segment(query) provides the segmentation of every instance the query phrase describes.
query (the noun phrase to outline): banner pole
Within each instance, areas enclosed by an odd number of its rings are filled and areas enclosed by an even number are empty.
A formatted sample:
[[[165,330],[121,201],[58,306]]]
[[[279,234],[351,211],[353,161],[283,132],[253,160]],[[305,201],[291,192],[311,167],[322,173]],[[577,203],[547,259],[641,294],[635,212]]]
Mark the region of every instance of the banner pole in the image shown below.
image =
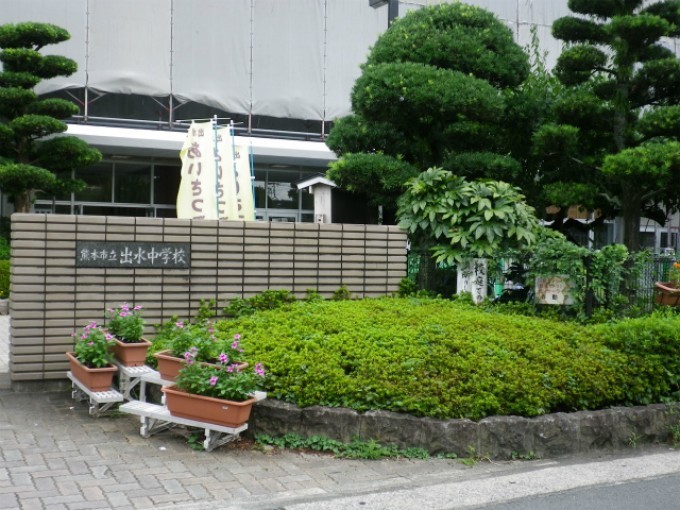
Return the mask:
[[[240,211],[238,195],[239,188],[238,179],[238,175],[236,159],[235,136],[235,127],[234,122],[232,119],[230,122],[230,131],[232,143],[232,155],[233,167],[234,183],[235,187],[234,190],[234,196],[236,200],[236,207],[237,219],[241,219],[243,217]]]
[[[218,141],[218,136],[217,115],[214,115],[211,121],[212,122],[214,137],[214,150],[215,172],[215,189],[216,211],[216,219],[219,220],[220,219],[219,198],[219,164]]]
[[[254,163],[254,159],[252,143],[252,138],[249,144],[249,160],[250,164],[251,182],[252,191],[253,199],[253,219],[257,218],[256,217],[255,198],[255,184]]]

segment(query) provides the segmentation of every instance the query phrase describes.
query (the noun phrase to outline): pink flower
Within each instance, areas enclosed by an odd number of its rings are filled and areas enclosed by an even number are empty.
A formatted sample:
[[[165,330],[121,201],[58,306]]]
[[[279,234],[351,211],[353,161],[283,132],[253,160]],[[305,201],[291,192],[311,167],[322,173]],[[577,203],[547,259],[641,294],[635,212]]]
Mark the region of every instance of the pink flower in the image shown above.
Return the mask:
[[[263,367],[262,363],[256,363],[254,370],[254,371],[258,376],[263,377],[265,376],[265,371]]]
[[[241,339],[241,335],[239,334],[235,334],[234,337],[234,339],[238,341],[239,340]]]
[[[224,353],[221,353],[218,358],[221,363],[224,364],[228,363],[229,359],[228,355]]]
[[[121,317],[126,317],[128,315],[126,311],[121,311],[119,315]]]
[[[105,337],[107,341],[108,340],[111,340],[115,337],[111,334],[109,334],[107,333]]]
[[[136,311],[143,309],[141,305],[137,305],[135,306],[134,306],[133,310]]]
[[[175,323],[175,326],[180,329],[184,327],[184,323],[183,321],[179,321]]]
[[[237,340],[232,343],[231,348],[235,350],[238,350],[239,346],[239,341]]]
[[[212,376],[209,381],[209,383],[211,386],[215,386],[218,380],[218,377],[216,376]]]
[[[230,365],[226,368],[227,372],[234,372],[236,368],[236,365],[234,364]]]
[[[94,344],[95,343],[91,341],[86,344],[89,346],[93,346]]]

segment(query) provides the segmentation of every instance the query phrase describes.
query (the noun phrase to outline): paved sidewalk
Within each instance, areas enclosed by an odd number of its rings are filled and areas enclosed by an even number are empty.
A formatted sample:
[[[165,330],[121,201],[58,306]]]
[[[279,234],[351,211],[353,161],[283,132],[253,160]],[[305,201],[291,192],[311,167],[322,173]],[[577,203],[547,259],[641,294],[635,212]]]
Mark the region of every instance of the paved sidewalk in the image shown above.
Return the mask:
[[[523,467],[521,463],[481,463],[471,468],[455,460],[412,461],[408,460],[364,461],[336,459],[326,456],[293,452],[267,453],[227,445],[209,453],[193,451],[179,433],[170,431],[144,439],[139,434],[138,417],[118,414],[96,418],[89,417],[86,403],[71,401],[70,392],[20,393],[0,391],[0,508],[43,509],[82,509],[99,508],[136,509],[172,507],[181,508],[199,508],[221,501],[228,501],[231,508],[280,508],[283,502],[308,498],[358,494],[379,489],[402,488],[419,484],[482,476],[516,467]]]
[[[192,451],[182,435],[172,431],[164,432],[147,439],[140,437],[138,417],[114,413],[100,418],[89,417],[86,402],[72,402],[69,392],[26,393],[2,391],[0,395],[0,509],[93,509],[97,508],[138,509],[163,508],[204,510],[208,508],[251,509],[313,508],[330,499],[401,490],[434,492],[443,484],[477,481],[503,475],[526,472],[534,473],[570,461],[482,462],[469,466],[455,460],[434,459],[425,461],[403,460],[364,461],[336,459],[326,456],[288,451],[269,453],[227,445],[209,453]],[[392,505],[388,502],[369,508],[392,509]],[[626,455],[641,455],[643,450],[632,450]],[[590,458],[607,457],[602,453],[595,453]]]

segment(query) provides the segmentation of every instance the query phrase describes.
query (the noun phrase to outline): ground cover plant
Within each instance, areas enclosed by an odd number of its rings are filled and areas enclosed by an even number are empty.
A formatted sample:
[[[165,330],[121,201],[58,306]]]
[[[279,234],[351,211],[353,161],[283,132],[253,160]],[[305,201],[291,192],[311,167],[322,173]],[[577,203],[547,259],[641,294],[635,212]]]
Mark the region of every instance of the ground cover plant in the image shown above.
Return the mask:
[[[265,389],[269,396],[303,406],[318,405],[346,407],[358,410],[383,409],[421,416],[480,419],[490,415],[514,415],[533,416],[552,412],[602,408],[613,405],[645,404],[674,398],[680,376],[680,315],[670,314],[594,326],[588,326],[517,315],[489,313],[469,305],[440,299],[385,298],[354,301],[320,301],[292,303],[288,306],[216,323],[217,333],[228,336],[240,331],[247,359],[261,360],[269,373]]]

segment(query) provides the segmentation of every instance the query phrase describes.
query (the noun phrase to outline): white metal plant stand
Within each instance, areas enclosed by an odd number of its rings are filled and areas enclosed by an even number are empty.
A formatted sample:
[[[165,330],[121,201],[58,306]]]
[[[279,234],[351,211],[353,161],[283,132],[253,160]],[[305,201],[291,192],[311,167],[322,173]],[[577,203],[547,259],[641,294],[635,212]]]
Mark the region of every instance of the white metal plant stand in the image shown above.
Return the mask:
[[[67,376],[72,382],[72,399],[80,401],[89,400],[89,415],[97,417],[109,409],[116,403],[123,402],[124,398],[123,394],[115,390],[111,390],[99,392],[94,392],[86,387],[68,370]]]
[[[126,400],[131,400],[131,390],[140,383],[142,377],[153,374],[157,374],[157,372],[150,367],[145,365],[141,366],[131,367],[123,365],[115,359],[112,363],[118,367],[119,383],[119,390],[123,395]],[[145,387],[140,387],[140,398],[144,400]]]
[[[248,428],[247,424],[235,428],[216,425],[194,420],[173,416],[165,406],[139,401],[131,401],[120,406],[119,411],[132,414],[139,415],[141,424],[140,431],[141,436],[147,438],[154,434],[168,429],[176,425],[181,425],[204,429],[205,437],[203,444],[206,451],[211,451],[215,448],[237,439],[240,433]]]

